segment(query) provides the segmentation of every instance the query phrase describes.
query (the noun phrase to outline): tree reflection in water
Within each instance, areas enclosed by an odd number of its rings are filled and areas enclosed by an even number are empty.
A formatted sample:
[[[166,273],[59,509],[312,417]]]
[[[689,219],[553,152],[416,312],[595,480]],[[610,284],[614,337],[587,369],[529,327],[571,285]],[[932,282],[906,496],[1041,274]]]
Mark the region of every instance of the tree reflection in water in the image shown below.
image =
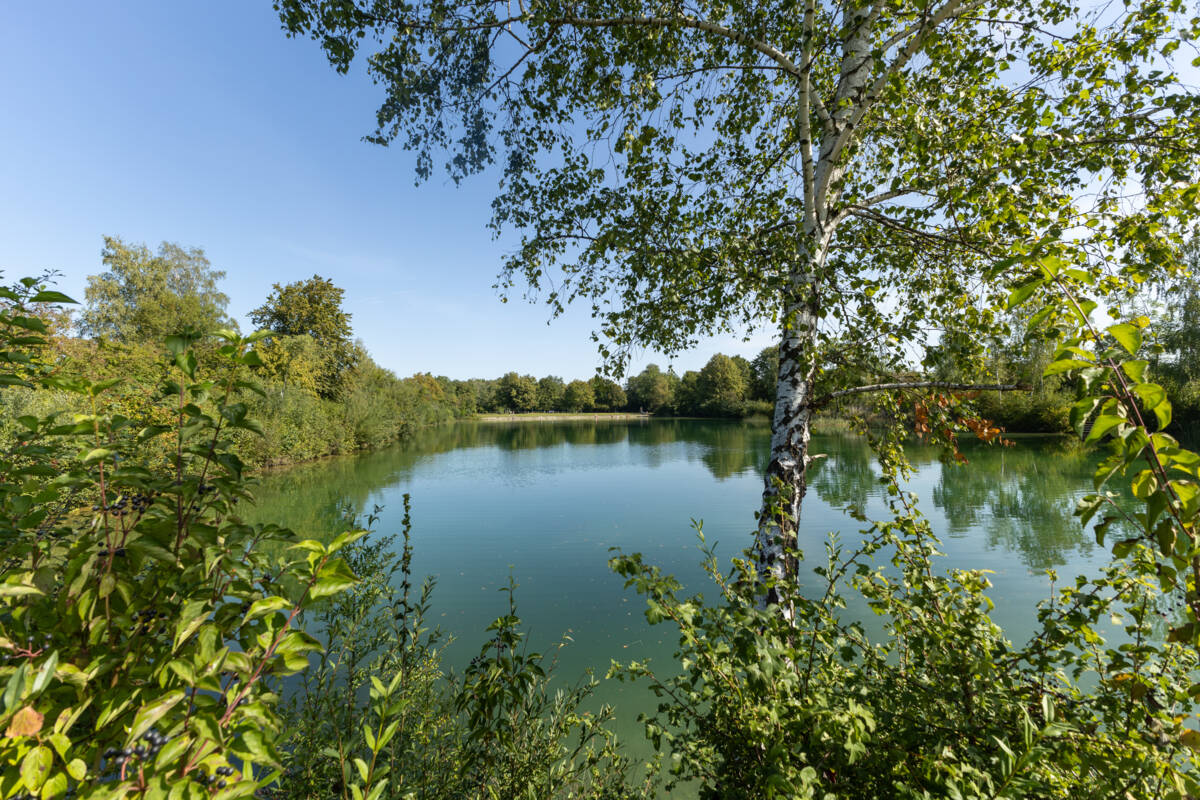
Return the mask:
[[[418,465],[437,470],[432,461],[452,451],[488,448],[515,455],[564,446],[615,448],[606,465],[623,464],[654,468],[679,460],[701,464],[718,482],[742,475],[761,475],[769,455],[769,429],[765,423],[669,419],[617,420],[571,420],[555,421],[465,422],[420,430],[402,446],[366,454],[333,458],[262,475],[264,507],[250,515],[268,517],[308,534],[335,529],[341,506],[347,505],[361,513],[369,510],[375,492],[410,480]],[[970,443],[963,446],[970,463],[961,466],[943,459],[940,450],[917,444],[908,449],[914,469],[914,487],[932,517],[936,508],[944,519],[943,534],[952,538],[983,536],[990,549],[1017,553],[1028,568],[1038,570],[1067,564],[1073,556],[1087,556],[1096,546],[1071,513],[1076,498],[1090,490],[1091,465],[1096,458],[1068,439],[1020,439],[1013,448]],[[870,513],[873,499],[878,505],[881,489],[872,455],[864,440],[851,435],[814,436],[812,452],[824,454],[810,473],[809,493],[834,510],[863,509]],[[843,532],[859,526],[847,518]],[[748,519],[754,505],[747,504]]]

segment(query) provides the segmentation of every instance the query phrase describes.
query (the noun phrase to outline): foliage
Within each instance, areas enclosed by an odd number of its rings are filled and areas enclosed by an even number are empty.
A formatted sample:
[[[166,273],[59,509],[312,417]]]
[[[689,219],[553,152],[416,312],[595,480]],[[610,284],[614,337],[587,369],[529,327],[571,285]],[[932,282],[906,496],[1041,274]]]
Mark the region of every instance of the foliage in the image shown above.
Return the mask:
[[[229,448],[232,431],[257,429],[240,399],[250,365],[258,362],[251,347],[256,338],[221,330],[215,357],[221,368],[212,380],[200,374],[192,335],[167,337],[168,367],[157,400],[171,415],[170,425],[145,424],[113,410],[107,393],[122,380],[72,376],[47,356],[46,324],[27,312],[30,303],[69,301],[29,280],[1,292],[0,335],[5,367],[0,381],[10,386],[52,388],[81,398],[89,413],[19,417],[22,430],[0,456],[0,558],[6,567],[0,589],[0,650],[4,651],[0,752],[0,795],[7,797],[250,797],[274,773],[280,722],[268,681],[303,670],[318,644],[294,624],[304,608],[351,585],[355,578],[336,552],[358,534],[347,533],[324,545],[273,525],[245,525],[236,506],[250,496],[241,461]],[[171,458],[165,470],[143,457],[148,441],[168,440]]]
[[[1173,410],[1164,388],[1148,379],[1149,362],[1144,332],[1150,321],[1141,315],[1123,319],[1110,308],[1109,315],[1121,320],[1102,329],[1090,317],[1097,304],[1088,296],[1102,280],[1096,276],[1098,264],[1068,260],[1076,253],[1052,240],[1041,240],[1027,255],[1038,271],[1012,293],[1010,302],[1014,307],[1034,296],[1046,297],[1037,315],[1060,342],[1045,375],[1076,374],[1085,386],[1085,396],[1071,407],[1071,422],[1087,442],[1107,442],[1109,453],[1099,464],[1094,481],[1097,493],[1081,499],[1077,512],[1085,525],[1099,517],[1094,527],[1098,544],[1111,537],[1113,557],[1126,560],[1132,552],[1144,548],[1150,555],[1140,572],[1166,590],[1180,593],[1184,602],[1181,618],[1172,619],[1168,640],[1200,650],[1200,482],[1200,455],[1184,448],[1163,430],[1172,422]],[[1107,488],[1118,476],[1131,476],[1130,488],[1143,510],[1131,515],[1116,502],[1117,495]],[[1200,694],[1200,682],[1191,689]]]
[[[460,680],[442,673],[440,662],[441,634],[425,624],[433,586],[428,579],[419,589],[412,584],[409,501],[405,495],[403,545],[396,553],[392,536],[359,541],[346,548],[348,563],[364,580],[319,611],[317,628],[328,632],[326,648],[315,667],[307,672],[288,712],[287,767],[270,796],[282,798],[446,798],[591,798],[613,800],[649,797],[652,783],[633,788],[629,762],[617,753],[614,740],[604,727],[612,713],[606,706],[597,715],[580,710],[596,683],[590,680],[566,689],[553,689],[553,660],[527,650],[513,601],[513,585],[508,586],[509,612],[488,628],[494,633]]]
[[[509,372],[500,379],[496,388],[495,397],[496,402],[517,413],[532,411],[537,407],[538,397],[538,381],[531,376],[521,376],[515,372]]]
[[[719,354],[713,356],[700,372],[697,381],[697,388],[703,399],[701,409],[714,416],[740,416],[747,391],[745,376],[748,370],[743,370],[737,363],[727,356]]]
[[[624,409],[627,405],[628,401],[626,393],[617,382],[596,374],[589,381],[592,387],[594,402],[594,410],[601,411],[616,411]]]
[[[778,378],[779,358],[779,351],[777,346],[773,345],[765,348],[759,352],[751,362],[750,397],[755,400],[766,401],[773,401]]]
[[[278,465],[393,444],[418,428],[469,415],[475,412],[475,398],[469,388],[445,378],[417,375],[402,380],[376,364],[360,347],[351,343],[352,363],[339,366],[338,348],[350,341],[349,316],[340,311],[341,290],[326,281],[316,280],[276,288],[271,300],[259,309],[277,327],[308,330],[298,334],[276,333],[255,343],[252,371],[263,385],[263,394],[242,398],[251,416],[260,420],[261,434],[234,433],[236,448],[249,467]],[[170,416],[158,400],[164,369],[158,341],[73,338],[64,322],[69,316],[41,302],[30,309],[48,325],[48,356],[62,369],[97,382],[119,375],[123,379],[105,391],[106,402],[113,412],[142,424],[167,425]],[[205,282],[211,290],[221,273],[205,272],[202,251],[185,251],[164,244],[161,256],[152,258],[145,248],[128,248],[110,239],[113,266],[146,281],[175,279],[173,286],[186,288]],[[86,397],[54,387],[33,386],[6,391],[0,399],[0,442],[9,441],[24,428],[17,419],[28,414],[91,413]],[[137,303],[123,306],[133,324],[151,331],[170,324],[168,310],[203,306],[192,294],[165,301],[159,294],[172,290],[160,285],[129,294]],[[200,338],[193,345],[199,366],[207,372],[223,363],[216,344]],[[159,467],[168,462],[170,449],[157,440],[148,441],[140,452]],[[92,286],[114,287],[110,274],[91,278]],[[193,329],[209,324],[195,315],[182,314]],[[192,277],[166,275],[168,269],[193,271]],[[94,305],[93,311],[118,308],[108,302]],[[338,398],[329,397],[336,372]],[[340,344],[328,345],[328,338],[341,335]],[[129,272],[131,264],[140,265],[141,272]]]
[[[551,375],[538,380],[536,396],[536,408],[545,411],[558,409],[562,407],[565,394],[565,384],[560,377]]]
[[[1178,742],[1189,735],[1184,722],[1196,704],[1186,690],[1198,658],[1190,647],[1154,642],[1157,609],[1163,597],[1153,583],[1114,567],[1092,584],[1081,579],[1040,607],[1041,632],[1027,644],[1015,647],[989,617],[986,573],[977,570],[935,574],[936,540],[908,497],[893,482],[895,517],[868,529],[862,545],[849,553],[833,541],[824,565],[815,566],[807,594],[787,597],[795,606],[794,623],[758,602],[753,561],[737,561],[733,574],[722,575],[710,553],[706,565],[720,592],[718,604],[678,596],[679,585],[636,555],[615,557],[613,567],[647,597],[647,619],[679,628],[681,675],[636,662],[613,670],[620,677],[646,680],[664,700],[644,719],[649,739],[672,757],[674,777],[700,785],[700,798],[928,798],[932,797],[1049,798],[1183,797],[1195,792],[1195,756]],[[1104,642],[1101,623],[1118,610],[1130,616],[1121,634],[1137,647]],[[878,617],[862,622],[847,620],[841,611],[850,600],[866,603]],[[871,555],[890,555],[891,570],[871,567]]]
[[[980,262],[971,249],[993,252],[997,241],[1024,235],[1030,221],[1065,212],[1062,201],[1099,174],[1172,175],[1195,151],[1194,98],[1158,67],[1195,28],[1182,4],[1134,3],[1115,21],[1101,11],[1058,0],[868,4],[701,3],[686,8],[620,1],[582,9],[567,1],[512,8],[504,2],[374,0],[328,4],[307,0],[276,0],[287,33],[313,36],[337,70],[346,72],[358,52],[372,47],[365,66],[385,91],[371,140],[415,149],[419,178],[431,176],[436,152],[448,151],[444,168],[457,180],[497,162],[504,171],[493,224],[522,230],[522,241],[504,269],[505,284],[523,278],[557,311],[574,298],[593,305],[605,351],[620,360],[635,343],[673,352],[731,323],[773,324],[810,290],[822,312],[863,342],[895,335],[897,350],[916,338],[915,324],[986,325],[981,309],[963,303]],[[1162,146],[1162,162],[1151,167],[1137,150]]]
[[[320,343],[309,334],[293,335],[276,335],[261,343],[256,349],[262,362],[261,373],[263,379],[280,384],[285,389],[291,388],[315,396],[320,396],[325,377],[322,373],[325,359]]]
[[[323,361],[319,378],[319,395],[328,398],[340,397],[346,374],[360,360],[361,355],[351,338],[350,314],[342,309],[344,290],[334,285],[330,280],[315,275],[310,279],[295,282],[282,286],[276,283],[264,304],[249,314],[256,327],[269,330],[281,336],[310,336],[320,348]]]
[[[663,373],[657,365],[651,363],[639,374],[628,379],[626,389],[630,408],[643,409],[651,413],[656,413],[672,405],[678,380],[673,372]]]
[[[591,410],[595,405],[595,398],[593,385],[588,381],[574,380],[566,385],[563,400],[564,410],[575,412]]]
[[[147,342],[159,344],[168,335],[187,329],[207,334],[231,324],[225,311],[229,298],[216,288],[226,273],[212,268],[202,249],[184,247],[163,241],[156,255],[143,244],[129,245],[119,238],[105,236],[102,257],[106,272],[89,278],[85,293],[87,305],[80,315],[79,327],[87,336],[108,338],[127,343]]]

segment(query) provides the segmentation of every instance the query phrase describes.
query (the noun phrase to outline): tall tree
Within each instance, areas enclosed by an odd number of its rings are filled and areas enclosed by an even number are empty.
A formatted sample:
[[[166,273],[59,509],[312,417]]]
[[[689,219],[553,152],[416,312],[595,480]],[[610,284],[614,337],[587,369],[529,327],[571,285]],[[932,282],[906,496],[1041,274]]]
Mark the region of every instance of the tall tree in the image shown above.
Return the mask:
[[[566,385],[563,402],[564,410],[571,412],[581,412],[593,410],[595,404],[595,397],[592,384],[588,381],[574,380]]]
[[[759,352],[751,362],[751,371],[750,396],[756,400],[772,400],[776,389],[779,360],[779,353],[777,345],[770,345]]]
[[[671,404],[674,398],[674,387],[672,379],[655,364],[650,364],[639,374],[630,378],[627,383],[627,394],[630,407],[654,413]]]
[[[592,377],[589,381],[593,390],[595,409],[602,411],[617,411],[623,409],[628,401],[625,391],[613,380],[598,375]]]
[[[118,237],[105,236],[102,257],[105,273],[89,276],[85,294],[87,305],[80,315],[79,325],[83,335],[107,337],[127,342],[144,341],[160,342],[167,336],[189,328],[206,333],[233,325],[225,313],[228,297],[216,288],[226,273],[213,269],[201,248],[186,248],[164,241],[155,254],[144,244],[128,244]]]
[[[310,336],[323,351],[324,362],[319,381],[319,393],[326,398],[337,397],[340,393],[349,370],[359,361],[360,353],[352,339],[351,315],[342,308],[344,290],[334,285],[330,280],[315,275],[309,279],[284,285],[274,284],[272,291],[263,305],[251,312],[250,318],[258,329],[267,329],[281,336]]]
[[[335,68],[346,72],[363,43],[379,45],[366,64],[386,93],[371,140],[415,148],[419,177],[432,175],[435,152],[449,150],[446,167],[455,181],[498,160],[504,171],[492,225],[520,229],[523,238],[502,269],[502,286],[526,283],[539,290],[556,314],[576,298],[593,305],[602,354],[620,364],[634,345],[675,352],[707,334],[774,324],[780,342],[771,451],[757,541],[764,579],[789,580],[797,565],[789,556],[805,491],[811,417],[830,394],[867,389],[848,385],[825,353],[832,338],[848,353],[885,349],[867,386],[877,390],[908,381],[889,367],[919,358],[923,346],[955,331],[989,328],[1009,285],[1029,274],[1033,241],[1091,229],[1087,244],[1162,255],[1170,249],[1171,219],[1162,213],[1186,198],[1200,151],[1200,103],[1172,69],[1180,43],[1200,32],[1181,0],[1133,0],[1119,7],[1062,0],[826,0],[663,3],[628,0],[458,3],[451,0],[275,0],[286,31],[318,39]],[[1142,211],[1121,221],[1122,197],[1140,191]],[[1069,238],[1080,255],[1085,240]]]
[[[550,375],[539,380],[537,384],[537,409],[541,411],[555,411],[561,408],[565,391],[565,384],[561,378],[557,376]]]
[[[500,378],[497,385],[496,394],[496,401],[507,410],[517,413],[523,413],[533,411],[537,406],[538,383],[534,377],[527,375],[523,376],[515,372],[509,372]]]
[[[745,371],[733,358],[720,354],[715,354],[698,374],[697,389],[701,398],[702,408],[706,413],[716,416],[738,416],[743,413],[746,390]]]

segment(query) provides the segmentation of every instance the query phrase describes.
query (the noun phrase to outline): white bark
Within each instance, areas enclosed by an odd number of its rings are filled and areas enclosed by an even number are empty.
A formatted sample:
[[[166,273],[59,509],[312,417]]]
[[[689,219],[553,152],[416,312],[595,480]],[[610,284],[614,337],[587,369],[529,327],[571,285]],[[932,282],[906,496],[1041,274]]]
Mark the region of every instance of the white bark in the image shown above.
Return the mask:
[[[780,360],[772,432],[771,457],[766,473],[757,539],[759,579],[772,587],[761,596],[763,605],[778,604],[782,613],[790,619],[793,612],[787,600],[797,579],[796,546],[802,501],[807,488],[806,478],[814,394],[815,351],[821,289],[820,278],[837,220],[830,210],[836,204],[842,172],[841,155],[854,136],[854,122],[861,118],[863,107],[870,102],[867,91],[874,61],[872,50],[873,26],[882,7],[882,0],[874,0],[847,12],[839,80],[829,113],[813,92],[809,75],[814,59],[806,52],[799,65],[807,72],[801,76],[801,120],[804,193],[804,221],[800,231],[802,259],[793,266],[788,297],[785,303],[780,345]],[[815,164],[811,158],[812,115],[816,109],[821,133]],[[806,48],[811,42],[810,35],[804,38]],[[812,20],[806,13],[806,27]]]

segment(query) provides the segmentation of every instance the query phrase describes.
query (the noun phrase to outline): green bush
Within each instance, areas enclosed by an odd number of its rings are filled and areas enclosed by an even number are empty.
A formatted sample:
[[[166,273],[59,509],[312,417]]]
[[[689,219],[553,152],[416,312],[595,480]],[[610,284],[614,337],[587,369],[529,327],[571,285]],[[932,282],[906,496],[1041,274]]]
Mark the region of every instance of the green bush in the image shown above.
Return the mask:
[[[655,713],[643,716],[648,738],[671,761],[673,780],[697,787],[705,800],[780,798],[1028,798],[1191,797],[1198,791],[1195,753],[1180,745],[1197,702],[1188,690],[1199,659],[1194,648],[1157,639],[1158,612],[1170,599],[1134,570],[1113,566],[1095,583],[1080,579],[1040,607],[1041,632],[1025,645],[1013,645],[991,619],[985,571],[936,572],[937,540],[892,475],[893,519],[871,526],[862,546],[848,553],[834,542],[802,592],[784,588],[781,605],[761,606],[761,590],[750,553],[725,576],[710,551],[705,564],[720,593],[718,603],[678,596],[680,585],[635,554],[615,557],[612,566],[646,597],[648,621],[673,625],[678,630],[680,675],[635,663],[612,669],[618,678],[644,680],[662,700]],[[1101,622],[1117,612],[1129,615],[1123,630],[1130,644],[1107,644],[1100,634]],[[871,608],[878,619],[859,622],[842,614],[849,601]],[[888,555],[890,569],[870,566],[876,555]],[[1143,548],[1132,559],[1150,561]]]
[[[69,394],[86,413],[18,416],[19,429],[0,455],[0,634],[2,702],[0,709],[0,797],[166,798],[248,797],[273,778],[281,723],[270,682],[304,669],[318,644],[294,624],[304,607],[354,584],[354,577],[336,552],[357,534],[348,533],[328,544],[302,539],[277,526],[244,524],[236,507],[249,497],[242,461],[229,449],[231,431],[256,429],[239,395],[252,386],[243,380],[255,359],[250,338],[224,331],[214,359],[224,364],[217,379],[202,377],[190,337],[170,336],[157,408],[172,424],[145,424],[120,412],[119,378],[97,381],[64,372],[48,348],[46,324],[29,312],[32,304],[68,300],[30,280],[0,292],[4,302],[0,315],[0,383]],[[172,454],[166,466],[151,445],[158,442]]]
[[[408,800],[453,800],[466,797],[495,798],[631,800],[652,795],[652,782],[635,786],[629,761],[618,753],[615,740],[605,726],[612,714],[607,707],[594,714],[580,710],[596,684],[590,679],[570,687],[554,689],[554,659],[526,649],[509,584],[509,610],[488,629],[493,635],[460,679],[444,673],[441,664],[442,636],[425,622],[434,584],[414,586],[411,568],[409,499],[406,494],[402,546],[397,553],[394,536],[370,537],[346,547],[346,559],[362,581],[315,612],[316,628],[325,631],[325,646],[315,666],[305,673],[288,706],[285,770],[268,795],[273,798],[392,798]]]

